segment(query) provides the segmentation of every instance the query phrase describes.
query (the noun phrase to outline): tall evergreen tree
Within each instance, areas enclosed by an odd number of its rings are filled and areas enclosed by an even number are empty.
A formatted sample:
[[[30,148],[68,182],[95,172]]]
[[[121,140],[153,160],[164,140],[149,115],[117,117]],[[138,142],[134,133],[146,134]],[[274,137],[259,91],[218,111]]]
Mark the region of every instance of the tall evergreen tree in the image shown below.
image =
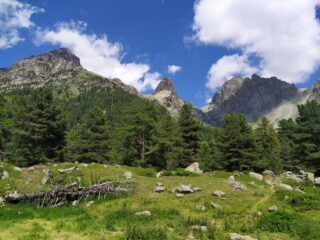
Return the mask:
[[[254,166],[256,157],[255,154],[255,144],[252,129],[248,123],[246,118],[243,114],[231,113],[224,116],[221,134],[220,139],[220,148],[224,158],[224,162],[223,164],[225,168],[230,171],[237,170],[241,171],[250,169]]]
[[[263,117],[257,126],[255,130],[256,150],[257,150],[259,166],[260,170],[266,169],[270,169],[275,172],[279,172],[282,168],[282,164],[280,159],[281,147],[278,137],[277,133],[270,122],[267,118]]]
[[[181,110],[181,112],[178,121],[179,127],[181,132],[182,144],[182,155],[180,163],[179,163],[181,167],[185,167],[189,165],[189,164],[193,162],[198,161],[197,154],[199,150],[200,146],[200,129],[201,129],[200,125],[194,117],[192,113],[192,106],[189,104],[184,104]]]
[[[9,114],[11,117],[13,124],[11,128],[11,133],[10,140],[6,147],[6,156],[10,162],[22,166],[35,164],[50,161],[61,161],[63,156],[62,150],[65,143],[65,124],[61,112],[54,102],[51,90],[49,89],[41,88],[32,91],[31,94],[23,97],[18,97],[15,99],[15,103]]]
[[[305,165],[320,168],[320,104],[313,100],[304,105],[299,105],[298,107],[299,115],[296,121],[298,126],[297,131],[297,135],[298,153],[300,156],[301,160]]]
[[[179,160],[181,156],[182,152],[181,143],[181,138],[179,134],[177,123],[169,116],[171,115],[166,115],[159,121],[157,125],[156,134],[153,134],[153,145],[150,149],[148,154],[150,157],[149,163],[153,166],[157,167],[161,169],[174,169],[179,166]]]
[[[278,129],[278,133],[281,146],[281,152],[280,156],[282,161],[284,165],[283,166],[285,169],[290,170],[294,169],[299,163],[300,165],[299,157],[297,154],[297,127],[298,127],[296,123],[293,119],[284,119],[280,121],[279,120]]]
[[[67,148],[67,158],[73,161],[76,161],[90,163],[90,162],[105,163],[109,161],[110,145],[110,138],[108,126],[106,124],[106,119],[104,114],[102,110],[97,107],[95,107],[87,113],[87,114],[80,122],[78,127],[76,131],[69,141]]]

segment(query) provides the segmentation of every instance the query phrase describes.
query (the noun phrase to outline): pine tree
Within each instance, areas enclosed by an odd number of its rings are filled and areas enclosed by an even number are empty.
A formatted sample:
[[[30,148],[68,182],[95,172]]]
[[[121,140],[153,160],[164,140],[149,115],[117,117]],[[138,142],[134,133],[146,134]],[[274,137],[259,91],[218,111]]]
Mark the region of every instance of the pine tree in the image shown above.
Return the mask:
[[[298,127],[295,121],[291,119],[285,120],[287,119],[284,119],[278,122],[278,133],[281,146],[281,161],[282,161],[284,165],[283,167],[288,170],[293,170],[299,163],[300,165],[299,157],[297,154],[297,127]]]
[[[159,121],[157,125],[156,132],[153,136],[153,145],[149,151],[148,154],[150,160],[149,163],[154,166],[160,169],[174,169],[179,166],[179,160],[182,152],[181,145],[181,139],[178,130],[177,124],[168,114],[161,119]]]
[[[296,121],[298,126],[297,131],[297,135],[298,153],[303,164],[309,166],[320,168],[320,104],[313,100],[304,105],[299,105],[298,107],[299,115]]]
[[[179,127],[181,132],[182,144],[182,155],[181,160],[178,164],[182,167],[186,167],[191,163],[198,161],[197,154],[199,150],[200,146],[200,128],[201,130],[199,123],[195,119],[192,113],[192,106],[188,104],[184,104],[181,110],[181,112],[178,121]]]
[[[251,127],[248,123],[246,117],[242,114],[232,113],[230,114],[226,114],[224,117],[220,139],[219,147],[223,156],[224,160],[223,164],[225,168],[229,171],[239,170],[241,171],[251,169],[254,167],[254,163],[256,158],[255,153],[255,146],[253,134]]]
[[[41,88],[32,91],[30,95],[15,98],[15,102],[9,114],[11,116],[12,124],[10,135],[10,140],[6,147],[6,156],[11,163],[23,166],[36,164],[51,161],[61,161],[63,156],[62,151],[65,141],[65,124],[61,112],[54,102],[51,90],[49,89]]]
[[[260,122],[259,122],[255,130],[256,150],[257,148],[258,159],[259,165],[258,166],[259,170],[268,169],[272,170],[275,172],[280,172],[282,168],[282,164],[280,160],[281,146],[278,137],[277,133],[270,122],[267,118],[263,117]]]
[[[110,146],[110,139],[109,130],[106,124],[106,119],[104,114],[102,110],[97,107],[95,107],[87,113],[87,114],[80,122],[78,127],[76,131],[70,140],[67,149],[67,158],[73,161],[85,162],[88,163],[95,162],[100,163],[104,163],[108,162],[110,157],[109,154],[111,149]]]

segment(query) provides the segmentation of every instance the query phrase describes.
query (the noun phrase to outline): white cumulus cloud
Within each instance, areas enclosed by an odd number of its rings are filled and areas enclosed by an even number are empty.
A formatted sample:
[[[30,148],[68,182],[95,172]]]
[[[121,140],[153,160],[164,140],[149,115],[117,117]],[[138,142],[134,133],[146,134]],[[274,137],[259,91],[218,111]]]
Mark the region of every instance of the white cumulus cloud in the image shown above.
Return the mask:
[[[233,74],[232,71],[226,71],[224,65],[233,58],[238,61],[234,64],[243,67],[242,73],[250,72],[253,68],[247,60],[251,55],[257,57],[259,61],[255,64],[258,73],[266,77],[276,76],[291,83],[300,83],[306,81],[310,75],[318,69],[320,65],[320,25],[319,21],[316,17],[316,7],[320,5],[320,0],[269,0],[265,1],[257,0],[198,0],[195,5],[195,14],[193,28],[195,32],[195,39],[201,43],[209,45],[218,45],[233,49],[239,50],[243,55],[224,57],[212,66],[209,76],[209,86],[213,87],[222,83],[227,78],[221,73],[225,72],[228,75]],[[235,74],[239,73],[239,69],[235,67]],[[222,66],[222,70],[218,70],[218,66]]]
[[[93,34],[87,34],[86,29],[87,25],[83,22],[72,22],[68,23],[60,23],[53,29],[37,30],[35,42],[39,44],[49,43],[55,45],[68,48],[76,55],[80,58],[82,66],[88,70],[109,78],[119,78],[125,83],[134,87],[139,91],[144,91],[151,88],[154,89],[160,81],[160,73],[150,73],[150,67],[148,64],[138,63],[124,63],[123,60],[124,53],[122,45],[119,43],[114,43],[109,41],[106,35],[100,36]]]
[[[222,85],[225,81],[229,80],[233,77],[235,76],[242,77],[246,77],[251,75],[256,72],[257,72],[257,69],[251,66],[247,57],[247,56],[243,55],[233,54],[235,55],[225,56],[220,59],[214,64],[211,67],[208,74],[208,78],[207,87],[213,90],[213,91]]]
[[[32,15],[39,12],[43,12],[43,9],[38,8],[28,4],[15,0],[0,0],[0,49],[4,49],[12,47],[18,43],[24,40],[20,33],[20,29],[28,29],[34,25],[31,19]]]
[[[182,67],[181,66],[173,65],[168,65],[168,73],[173,74],[177,73],[178,72],[182,71]]]

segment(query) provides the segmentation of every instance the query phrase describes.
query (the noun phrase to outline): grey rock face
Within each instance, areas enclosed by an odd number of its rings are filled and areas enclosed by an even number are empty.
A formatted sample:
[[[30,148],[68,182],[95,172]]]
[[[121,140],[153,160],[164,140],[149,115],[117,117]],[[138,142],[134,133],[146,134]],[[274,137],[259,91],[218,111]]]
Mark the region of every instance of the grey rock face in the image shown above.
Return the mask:
[[[257,119],[281,104],[282,102],[293,99],[298,95],[298,89],[293,85],[280,80],[274,77],[270,78],[262,78],[257,75],[254,75],[250,78],[234,78],[228,81],[224,84],[219,92],[215,94],[210,104],[203,109],[214,124],[220,125],[225,114],[230,112],[243,113],[250,121]]]
[[[166,108],[170,115],[174,117],[178,117],[181,109],[184,104],[184,101],[178,96],[176,91],[171,80],[166,78],[164,78],[159,84],[152,95],[146,95],[145,97],[153,101],[156,101],[165,108]]]
[[[30,57],[16,62],[14,65],[7,69],[0,69],[0,90],[8,91],[26,86],[31,87],[37,87],[47,85],[49,84],[57,86],[63,84],[77,82],[82,84],[84,89],[91,87],[112,88],[110,87],[117,86],[123,88],[124,90],[133,94],[137,94],[137,91],[133,87],[125,85],[118,79],[108,79],[88,71],[81,66],[80,59],[69,50],[65,48],[61,48],[50,52]]]

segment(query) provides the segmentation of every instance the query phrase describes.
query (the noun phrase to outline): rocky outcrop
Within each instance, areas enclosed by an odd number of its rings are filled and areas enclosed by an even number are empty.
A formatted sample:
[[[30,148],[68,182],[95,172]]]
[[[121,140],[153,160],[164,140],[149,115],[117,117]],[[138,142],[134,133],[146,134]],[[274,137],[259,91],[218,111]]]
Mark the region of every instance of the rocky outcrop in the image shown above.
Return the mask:
[[[93,87],[110,88],[115,87],[119,87],[132,94],[137,94],[137,91],[132,87],[126,85],[118,79],[109,79],[93,73],[86,70],[81,66],[80,59],[72,53],[69,49],[63,48],[35,56],[31,56],[25,59],[18,61],[8,69],[0,69],[0,90],[9,91],[17,88],[30,87],[38,87],[48,85],[53,85],[58,86],[65,85],[69,85],[73,92],[81,91]]]
[[[226,82],[221,88],[220,92],[216,93],[210,104],[202,109],[208,116],[213,124],[220,125],[225,114],[230,112],[243,113],[251,121],[259,118],[284,102],[294,99],[298,94],[298,89],[293,85],[280,80],[275,77],[269,78],[262,78],[257,75],[254,75],[250,78],[234,78]]]
[[[151,100],[156,101],[165,108],[166,108],[170,115],[174,117],[178,117],[181,109],[184,104],[184,101],[178,96],[176,91],[171,80],[167,78],[164,78],[159,84],[152,95],[145,95],[145,97]]]

